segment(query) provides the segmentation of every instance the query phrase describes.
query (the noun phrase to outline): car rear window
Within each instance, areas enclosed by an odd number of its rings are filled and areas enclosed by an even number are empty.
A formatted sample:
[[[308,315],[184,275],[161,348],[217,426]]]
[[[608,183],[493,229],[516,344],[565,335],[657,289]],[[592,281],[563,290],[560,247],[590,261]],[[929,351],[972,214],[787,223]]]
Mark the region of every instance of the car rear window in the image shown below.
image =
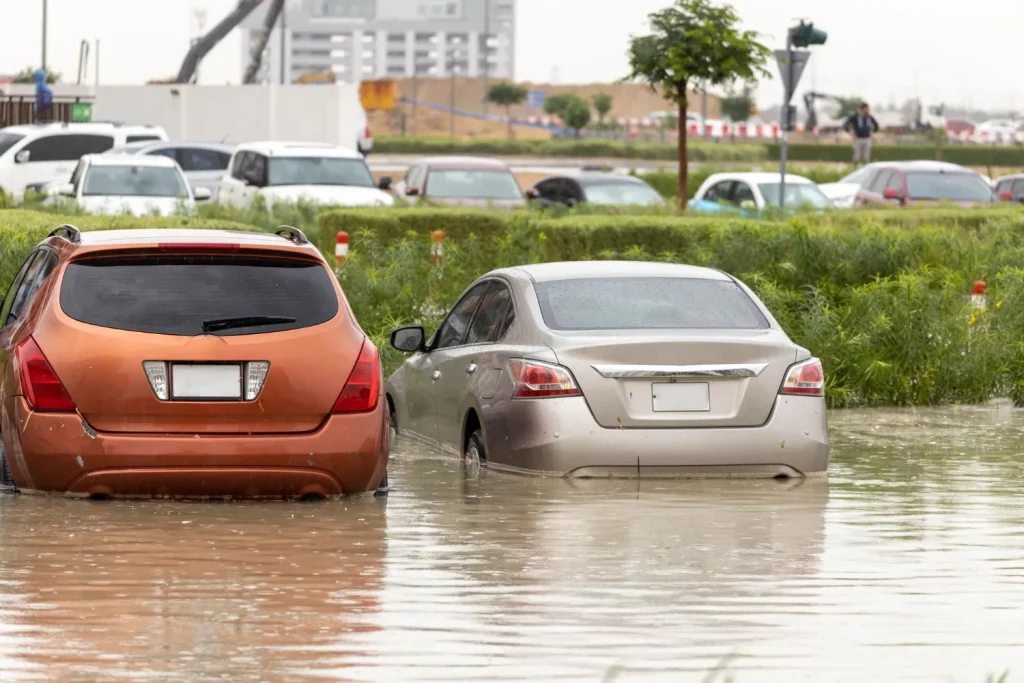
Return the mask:
[[[319,263],[267,257],[249,257],[165,255],[97,258],[69,263],[61,283],[60,304],[65,314],[77,321],[106,328],[167,335],[192,336],[203,334],[204,321],[266,316],[290,318],[295,321],[219,330],[218,336],[256,334],[304,328],[330,321],[339,311],[339,301],[329,273]]]
[[[535,287],[545,324],[553,330],[691,329],[763,329],[769,327],[769,322],[746,292],[731,281],[670,277],[632,277],[628,278],[604,278],[572,279],[536,283]]]
[[[981,177],[973,173],[943,172],[907,172],[907,188],[910,198],[920,200],[936,200],[978,202],[987,202],[993,199],[992,189]]]

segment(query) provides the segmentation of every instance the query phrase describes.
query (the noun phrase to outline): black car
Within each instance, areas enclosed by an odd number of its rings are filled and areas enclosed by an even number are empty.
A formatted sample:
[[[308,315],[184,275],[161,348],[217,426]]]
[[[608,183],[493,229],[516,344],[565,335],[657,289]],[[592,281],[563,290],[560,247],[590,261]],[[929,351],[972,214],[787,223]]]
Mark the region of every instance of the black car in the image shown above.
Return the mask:
[[[533,202],[542,206],[555,206],[560,205],[570,207],[584,203],[603,205],[631,205],[652,206],[664,204],[664,198],[642,179],[632,176],[600,172],[584,172],[579,174],[551,177],[537,183],[527,191],[527,197]]]

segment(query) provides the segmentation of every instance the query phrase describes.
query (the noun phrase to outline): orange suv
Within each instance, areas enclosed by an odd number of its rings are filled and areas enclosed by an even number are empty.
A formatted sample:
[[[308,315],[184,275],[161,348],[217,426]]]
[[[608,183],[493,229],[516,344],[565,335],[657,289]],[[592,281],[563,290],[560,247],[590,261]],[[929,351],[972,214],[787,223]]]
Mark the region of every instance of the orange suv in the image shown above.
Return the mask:
[[[98,497],[265,498],[321,498],[385,487],[390,438],[389,412],[381,397],[382,373],[378,352],[356,322],[337,281],[321,254],[294,228],[280,228],[275,235],[198,230],[131,230],[82,233],[72,226],[59,226],[33,251],[16,276],[0,307],[0,480],[3,489]]]

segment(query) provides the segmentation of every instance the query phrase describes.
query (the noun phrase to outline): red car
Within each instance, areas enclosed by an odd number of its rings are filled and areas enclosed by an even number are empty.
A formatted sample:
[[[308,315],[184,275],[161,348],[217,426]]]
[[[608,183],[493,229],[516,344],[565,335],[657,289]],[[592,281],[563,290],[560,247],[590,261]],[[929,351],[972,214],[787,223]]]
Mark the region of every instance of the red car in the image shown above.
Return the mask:
[[[854,200],[854,206],[902,206],[946,202],[964,206],[991,204],[995,198],[991,185],[980,175],[969,169],[958,165],[934,161],[912,161],[908,162],[896,162],[874,165],[871,173],[866,176]]]

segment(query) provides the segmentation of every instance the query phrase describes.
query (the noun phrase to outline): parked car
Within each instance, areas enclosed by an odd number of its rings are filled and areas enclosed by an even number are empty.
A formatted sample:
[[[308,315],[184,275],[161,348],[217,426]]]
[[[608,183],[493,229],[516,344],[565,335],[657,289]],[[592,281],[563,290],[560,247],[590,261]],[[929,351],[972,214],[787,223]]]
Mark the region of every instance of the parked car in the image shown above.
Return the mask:
[[[365,110],[360,102],[358,106],[357,117],[357,149],[364,157],[368,156],[372,151],[374,142],[368,120]]]
[[[142,141],[167,140],[164,129],[154,126],[95,122],[97,123],[54,123],[13,126],[0,129],[0,188],[19,201],[27,190],[39,191],[44,185],[55,181],[64,182],[69,178],[79,159],[86,154],[100,153],[131,142]]]
[[[169,216],[180,210],[189,213],[194,211],[197,198],[204,201],[210,197],[209,190],[203,188],[193,191],[178,164],[170,158],[160,156],[117,155],[99,154],[82,157],[69,182],[57,187],[57,194],[74,200],[77,205],[89,213],[108,215],[124,214]]]
[[[497,469],[578,477],[686,475],[799,476],[826,471],[829,459],[822,365],[811,353],[792,342],[757,297],[737,279],[716,270],[679,265],[635,262],[577,262],[523,266],[489,272],[470,286],[429,341],[421,326],[396,329],[390,338],[394,348],[412,355],[385,383],[396,429]]]
[[[1007,202],[1008,201],[1024,203],[1024,173],[997,178],[994,182],[994,192],[997,198],[1001,201]]]
[[[219,195],[219,202],[240,207],[248,206],[258,195],[270,205],[280,201],[294,202],[301,200],[318,204],[344,206],[392,206],[395,200],[387,191],[391,186],[391,177],[383,177],[378,185],[362,156],[355,151],[330,144],[274,142],[257,142],[240,145],[236,148],[231,160],[228,173],[222,179]]]
[[[228,168],[234,149],[233,145],[214,143],[172,141],[174,142],[136,142],[112,149],[107,154],[131,154],[164,156],[175,160],[184,172],[193,191],[203,187],[209,191],[210,199],[216,199],[221,180]]]
[[[542,206],[555,206],[560,205],[571,207],[583,203],[607,205],[657,206],[665,203],[664,198],[648,184],[639,178],[621,174],[597,172],[583,172],[578,174],[550,177],[539,182],[525,192],[528,199]]]
[[[879,206],[891,205],[896,206],[935,203],[944,201],[966,206],[984,205],[993,202],[995,197],[991,182],[979,174],[963,166],[939,161],[908,161],[904,162],[881,162],[868,165],[835,184],[822,186],[822,191],[835,197],[846,207]]]
[[[525,196],[515,176],[507,165],[500,161],[474,157],[438,157],[425,159],[409,167],[403,179],[396,187],[396,193],[400,196],[425,199],[433,203],[473,207],[492,206],[502,208],[513,208],[525,206]]]
[[[203,230],[119,230],[82,233],[67,224],[54,230],[25,260],[0,308],[0,411],[0,477],[4,488],[103,497],[181,497],[310,498],[374,490],[385,477],[390,441],[389,412],[380,396],[383,377],[377,350],[358,325],[328,264],[299,231],[288,227],[273,235]]]
[[[781,186],[781,173],[738,172],[713,174],[700,186],[688,205],[692,211],[711,213],[732,213],[748,216],[752,216],[772,207],[778,208],[780,204]],[[791,210],[807,209],[821,211],[834,208],[833,202],[821,192],[813,181],[798,175],[786,174],[786,209]]]

